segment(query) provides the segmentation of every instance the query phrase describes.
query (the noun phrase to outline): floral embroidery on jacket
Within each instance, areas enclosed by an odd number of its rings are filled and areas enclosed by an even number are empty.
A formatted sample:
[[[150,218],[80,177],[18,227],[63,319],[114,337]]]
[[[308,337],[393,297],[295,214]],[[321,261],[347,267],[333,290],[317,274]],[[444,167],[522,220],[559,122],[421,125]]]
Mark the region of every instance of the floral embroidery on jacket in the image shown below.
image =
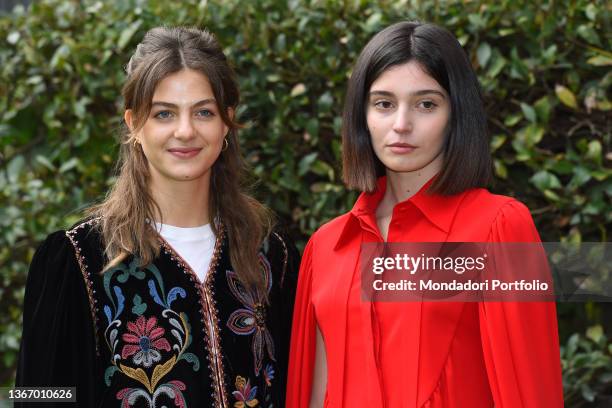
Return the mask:
[[[186,291],[179,287],[173,287],[166,293],[161,273],[155,265],[150,264],[142,268],[138,267],[141,259],[134,257],[128,266],[124,263],[104,273],[103,282],[105,292],[110,304],[104,305],[104,310],[108,323],[104,333],[111,355],[111,364],[105,371],[105,385],[110,386],[113,375],[119,372],[142,384],[144,388],[123,388],[116,395],[124,408],[132,406],[140,399],[145,399],[150,407],[156,407],[156,401],[161,395],[171,398],[177,407],[185,407],[186,403],[182,392],[187,388],[183,382],[174,380],[159,384],[160,380],[182,359],[191,364],[194,371],[198,371],[200,363],[196,355],[186,351],[192,341],[191,328],[186,314],[172,309],[172,304],[178,297],[186,298]],[[155,316],[147,317],[143,316],[149,306],[138,293],[133,298],[131,311],[139,317],[124,324],[124,316],[126,300],[121,286],[131,279],[143,281],[142,286],[147,289],[148,295],[152,301],[162,307],[161,316],[170,327],[171,336],[165,337],[166,332]],[[124,343],[120,353],[116,350],[121,338]],[[128,365],[130,356],[135,367]],[[119,337],[120,330],[125,331]]]
[[[238,335],[249,335],[253,334],[252,345],[252,351],[254,358],[254,372],[258,377],[262,367],[265,348],[269,357],[272,361],[276,361],[275,356],[274,343],[270,332],[266,326],[266,318],[265,297],[256,290],[247,290],[241,282],[236,272],[227,269],[226,274],[229,287],[234,296],[241,302],[244,307],[234,311],[229,317],[227,323],[228,328],[234,333]],[[264,274],[265,284],[268,296],[272,286],[272,280],[271,269],[268,259],[260,252],[259,258]]]
[[[257,392],[257,386],[251,387],[249,378],[248,380],[238,375],[235,382],[236,390],[232,392],[233,396],[238,400],[234,404],[234,408],[255,407],[260,403],[255,397]]]
[[[272,387],[272,382],[270,381],[274,379],[275,370],[271,364],[267,364],[263,371],[264,377],[265,382],[268,387]]]
[[[164,329],[157,326],[157,320],[154,316],[146,320],[144,316],[140,316],[135,322],[127,322],[128,333],[123,334],[122,338],[127,344],[122,348],[121,358],[125,359],[134,354],[133,360],[134,364],[146,367],[150,367],[152,363],[160,361],[161,357],[159,350],[170,351],[170,345],[166,339],[162,337],[164,334]]]

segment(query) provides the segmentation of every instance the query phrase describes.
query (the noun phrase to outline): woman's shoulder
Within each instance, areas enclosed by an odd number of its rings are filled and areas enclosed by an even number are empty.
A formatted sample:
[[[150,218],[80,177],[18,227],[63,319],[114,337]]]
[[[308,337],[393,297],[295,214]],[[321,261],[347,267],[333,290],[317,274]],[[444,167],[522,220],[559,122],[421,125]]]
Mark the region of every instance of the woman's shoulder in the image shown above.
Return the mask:
[[[67,237],[77,252],[82,251],[88,252],[93,251],[99,252],[102,248],[101,227],[101,217],[89,217],[80,220],[67,229],[65,233]]]
[[[283,225],[276,225],[269,233],[267,237],[263,241],[261,249],[264,254],[269,255],[276,253],[282,255],[280,256],[285,259],[300,255],[295,247],[295,243],[287,227]]]
[[[466,197],[462,202],[461,206],[464,211],[469,210],[476,210],[479,214],[490,213],[495,217],[499,216],[514,217],[522,218],[526,215],[530,216],[530,212],[527,206],[515,197],[492,193],[488,190],[483,188],[476,188],[470,190],[465,193]]]
[[[65,282],[72,281],[74,277],[80,276],[82,252],[75,246],[75,242],[70,236],[70,229],[58,230],[48,234],[44,240],[38,245],[31,261],[28,274],[27,287],[26,291],[30,293],[42,293],[43,289],[47,291],[56,292],[63,290],[71,285],[66,286]]]
[[[71,236],[87,236],[97,234],[99,233],[99,229],[101,222],[101,217],[88,217],[80,220],[76,222],[66,230],[66,235]]]
[[[322,224],[311,236],[309,242],[313,241],[331,241],[336,242],[339,238],[344,230],[347,224],[351,219],[352,216],[350,211],[347,212],[332,219]]]
[[[485,189],[473,189],[468,195],[462,204],[463,214],[459,214],[459,218],[468,214],[476,214],[479,222],[483,225],[489,225],[488,232],[488,240],[500,242],[508,242],[513,241],[518,242],[540,240],[530,211],[525,204],[514,197],[491,193],[491,192]]]

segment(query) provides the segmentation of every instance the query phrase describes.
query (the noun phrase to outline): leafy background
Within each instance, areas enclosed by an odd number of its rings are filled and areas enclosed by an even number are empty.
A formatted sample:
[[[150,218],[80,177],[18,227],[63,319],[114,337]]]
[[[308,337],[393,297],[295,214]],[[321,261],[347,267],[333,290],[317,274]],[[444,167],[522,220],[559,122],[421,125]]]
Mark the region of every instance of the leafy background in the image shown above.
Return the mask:
[[[357,195],[344,189],[340,175],[340,118],[347,78],[360,50],[372,35],[392,22],[413,18],[438,23],[453,31],[469,55],[485,92],[496,176],[493,192],[515,196],[530,207],[543,241],[609,241],[612,210],[610,90],[612,64],[610,18],[612,5],[604,1],[569,0],[547,1],[502,0],[498,1],[325,1],[321,0],[195,1],[128,0],[119,2],[42,0],[0,16],[0,372],[0,385],[12,385],[20,335],[21,306],[28,264],[37,245],[49,232],[69,226],[80,218],[79,210],[100,199],[113,180],[113,166],[117,151],[116,137],[121,124],[121,101],[119,93],[124,77],[123,66],[146,30],[156,25],[190,25],[208,28],[216,34],[234,64],[240,80],[243,104],[238,114],[247,127],[240,135],[242,146],[259,184],[257,194],[289,224],[300,247],[319,224],[349,209]],[[573,407],[612,405],[612,309],[608,303],[558,304],[566,404]]]

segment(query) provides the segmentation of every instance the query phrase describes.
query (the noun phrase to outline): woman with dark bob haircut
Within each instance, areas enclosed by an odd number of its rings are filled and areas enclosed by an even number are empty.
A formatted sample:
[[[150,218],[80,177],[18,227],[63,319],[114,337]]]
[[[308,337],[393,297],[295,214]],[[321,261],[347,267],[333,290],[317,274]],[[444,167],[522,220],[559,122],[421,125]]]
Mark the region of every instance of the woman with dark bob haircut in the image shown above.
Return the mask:
[[[528,208],[513,198],[492,194],[485,189],[492,175],[486,120],[477,79],[462,47],[451,33],[437,25],[415,22],[399,22],[376,34],[361,52],[349,81],[343,120],[343,154],[345,184],[362,192],[352,210],[322,226],[310,239],[302,259],[294,314],[289,368],[287,406],[293,408],[320,407],[505,407],[563,407],[563,400],[555,302],[423,301],[423,297],[401,302],[384,302],[380,292],[373,302],[372,286],[362,285],[372,273],[362,275],[359,264],[368,243],[405,243],[471,242],[475,243],[540,242]]]
[[[89,210],[89,216],[66,230],[53,233],[39,246],[32,261],[25,291],[22,340],[16,382],[21,387],[76,387],[75,399],[79,407],[284,407],[291,318],[299,260],[295,248],[274,226],[272,214],[242,188],[245,165],[240,149],[235,113],[239,103],[239,91],[235,74],[215,37],[206,30],[183,27],[156,27],[148,31],[126,65],[126,77],[123,89],[125,128],[121,140],[117,179],[103,201]]]

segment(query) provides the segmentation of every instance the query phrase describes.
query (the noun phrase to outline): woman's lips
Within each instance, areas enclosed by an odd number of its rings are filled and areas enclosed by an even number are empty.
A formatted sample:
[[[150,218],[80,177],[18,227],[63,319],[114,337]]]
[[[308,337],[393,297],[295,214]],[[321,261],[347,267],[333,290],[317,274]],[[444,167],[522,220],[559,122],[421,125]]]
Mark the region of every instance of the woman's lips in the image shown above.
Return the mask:
[[[199,148],[172,148],[167,151],[176,157],[184,159],[186,158],[190,158],[195,156],[203,149]]]
[[[416,148],[415,146],[405,143],[395,143],[388,145],[388,146],[393,153],[398,154],[406,154],[411,152],[415,150]]]

